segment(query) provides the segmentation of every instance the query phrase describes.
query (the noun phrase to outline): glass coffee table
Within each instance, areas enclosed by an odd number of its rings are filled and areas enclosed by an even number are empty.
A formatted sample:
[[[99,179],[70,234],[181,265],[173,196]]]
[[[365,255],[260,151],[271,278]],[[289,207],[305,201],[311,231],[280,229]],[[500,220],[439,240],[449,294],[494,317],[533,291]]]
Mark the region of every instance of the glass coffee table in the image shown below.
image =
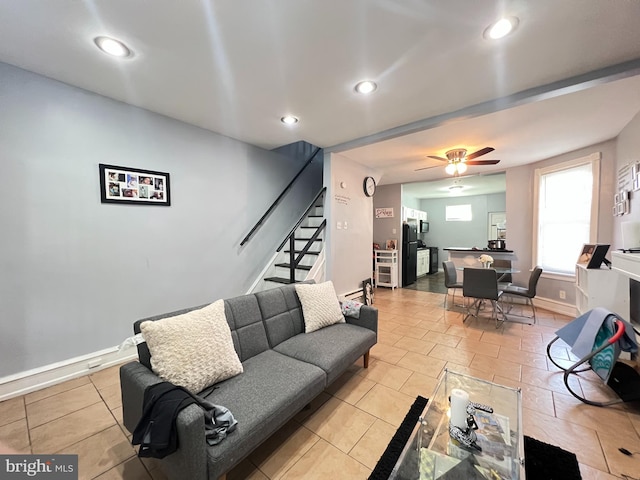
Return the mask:
[[[400,480],[469,480],[473,479],[510,480],[524,479],[524,448],[522,422],[522,391],[444,369],[444,373],[402,452],[389,478]],[[481,451],[465,447],[449,436],[449,399],[452,389],[461,389],[469,394],[469,401],[493,407],[493,414],[477,409],[474,417],[478,426],[476,432]]]

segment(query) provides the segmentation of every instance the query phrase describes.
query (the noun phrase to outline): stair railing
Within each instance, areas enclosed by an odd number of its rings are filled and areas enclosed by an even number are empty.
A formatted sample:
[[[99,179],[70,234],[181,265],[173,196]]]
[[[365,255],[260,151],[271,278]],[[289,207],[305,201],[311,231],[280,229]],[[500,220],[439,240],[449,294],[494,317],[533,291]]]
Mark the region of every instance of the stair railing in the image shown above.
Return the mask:
[[[295,271],[297,267],[308,252],[313,244],[318,238],[326,226],[326,219],[323,219],[322,223],[317,228],[313,235],[308,240],[304,247],[300,250],[299,255],[296,256],[295,245],[295,232],[307,217],[312,209],[316,206],[317,201],[326,193],[326,187],[324,187],[316,196],[295,226],[292,229],[277,249],[278,253],[289,242],[289,279],[291,283],[295,283]]]
[[[277,198],[267,210],[241,242],[239,246],[243,246],[253,235],[261,225],[264,221],[272,212],[280,201],[286,194],[290,190],[292,186],[298,178],[308,166],[315,158],[322,148],[317,147],[309,159],[285,188]]]

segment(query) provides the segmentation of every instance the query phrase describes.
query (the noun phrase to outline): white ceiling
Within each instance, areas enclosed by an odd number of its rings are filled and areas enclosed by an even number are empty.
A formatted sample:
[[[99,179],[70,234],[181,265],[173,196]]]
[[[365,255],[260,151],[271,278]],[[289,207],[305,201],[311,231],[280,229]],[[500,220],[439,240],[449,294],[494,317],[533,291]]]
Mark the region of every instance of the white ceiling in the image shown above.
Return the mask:
[[[415,169],[439,164],[425,155],[443,155],[449,148],[464,147],[471,152],[489,145],[497,150],[479,159],[501,159],[500,165],[470,168],[468,174],[486,173],[546,158],[615,137],[640,109],[640,1],[626,0],[277,0],[17,0],[0,2],[0,61],[268,149],[303,139],[381,171],[381,184],[421,181],[445,177],[444,168]],[[121,61],[98,52],[92,40],[101,34],[122,39],[135,54]],[[489,24],[505,14],[520,19],[518,30],[501,41],[487,41],[481,34]],[[355,95],[353,85],[363,79],[374,79],[379,87],[373,95]],[[301,119],[295,127],[285,127],[279,119],[290,112]]]

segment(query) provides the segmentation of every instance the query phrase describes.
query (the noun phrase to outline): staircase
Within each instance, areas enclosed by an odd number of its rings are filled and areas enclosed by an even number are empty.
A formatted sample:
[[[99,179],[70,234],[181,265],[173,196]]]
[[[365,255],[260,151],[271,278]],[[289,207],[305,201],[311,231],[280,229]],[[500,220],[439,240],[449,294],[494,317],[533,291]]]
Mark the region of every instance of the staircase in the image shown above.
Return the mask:
[[[300,282],[310,277],[318,267],[319,260],[324,258],[324,234],[326,223],[323,213],[326,189],[323,189],[318,195],[286,239],[280,246],[275,260],[264,279],[263,289],[273,288],[279,285]]]

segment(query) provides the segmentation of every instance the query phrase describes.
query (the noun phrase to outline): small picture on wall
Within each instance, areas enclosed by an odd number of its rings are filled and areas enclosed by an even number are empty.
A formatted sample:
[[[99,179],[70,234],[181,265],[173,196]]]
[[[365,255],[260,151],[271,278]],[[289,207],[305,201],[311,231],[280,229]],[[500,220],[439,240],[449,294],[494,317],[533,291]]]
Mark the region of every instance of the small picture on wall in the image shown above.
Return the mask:
[[[128,167],[99,164],[101,203],[113,203],[136,204],[170,206],[170,178],[169,173],[144,170]]]
[[[397,248],[397,239],[391,239],[386,241],[386,249],[389,250],[396,250]]]

